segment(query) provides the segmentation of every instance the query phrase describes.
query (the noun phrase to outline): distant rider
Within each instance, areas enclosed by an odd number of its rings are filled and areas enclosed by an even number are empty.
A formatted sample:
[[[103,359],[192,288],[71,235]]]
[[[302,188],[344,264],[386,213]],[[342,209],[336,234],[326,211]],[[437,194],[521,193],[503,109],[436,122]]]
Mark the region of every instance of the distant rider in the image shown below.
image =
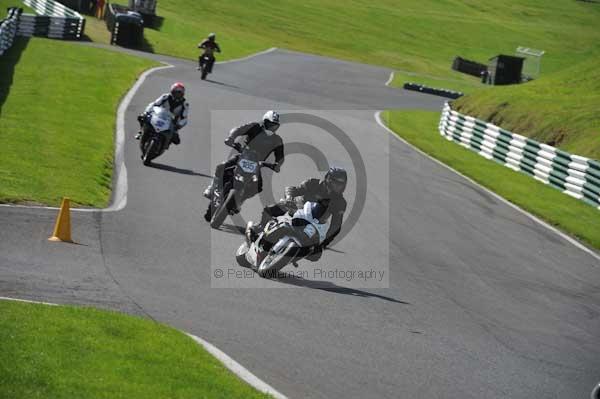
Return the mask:
[[[228,146],[241,150],[245,146],[257,152],[259,160],[264,161],[273,153],[275,158],[275,162],[273,166],[273,170],[278,173],[284,161],[284,146],[281,137],[275,133],[280,126],[279,115],[276,111],[270,110],[263,115],[262,122],[252,122],[232,129],[224,143]],[[216,166],[213,181],[205,190],[203,195],[210,200],[212,191],[216,183],[221,186],[225,169],[236,164],[239,158],[240,154],[236,154],[228,160]],[[262,178],[259,182],[259,192],[262,192]]]
[[[153,107],[161,107],[167,109],[173,114],[175,127],[176,130],[172,137],[171,142],[177,145],[180,144],[180,137],[178,131],[186,125],[188,121],[189,104],[187,102],[185,98],[185,88],[183,84],[178,81],[171,86],[170,92],[163,94],[153,102],[148,105],[143,114],[137,117],[140,124],[140,130],[135,137],[138,141],[142,135],[142,131],[145,115],[151,112]]]
[[[215,60],[214,53],[215,51],[219,53],[222,52],[217,42],[215,41],[216,37],[215,33],[210,33],[207,38],[203,40],[199,45],[197,46],[205,51],[199,57],[199,65],[197,69],[200,70],[201,68],[202,57],[205,55],[208,55],[210,59],[209,63],[207,64],[208,72],[212,74],[212,68],[214,64]]]
[[[286,198],[275,204],[264,208],[260,224],[252,227],[252,230],[257,233],[263,230],[265,226],[270,219],[282,216],[288,212],[293,212],[300,208],[306,201],[316,202],[327,208],[326,214],[319,219],[326,220],[330,215],[331,219],[331,223],[326,235],[326,239],[318,246],[313,249],[312,254],[306,258],[312,261],[316,261],[321,258],[322,251],[340,232],[347,203],[343,196],[347,183],[347,173],[345,169],[340,167],[331,167],[326,173],[322,181],[316,178],[308,179],[297,186],[290,186],[285,188],[285,196]],[[297,197],[301,197],[299,202]]]

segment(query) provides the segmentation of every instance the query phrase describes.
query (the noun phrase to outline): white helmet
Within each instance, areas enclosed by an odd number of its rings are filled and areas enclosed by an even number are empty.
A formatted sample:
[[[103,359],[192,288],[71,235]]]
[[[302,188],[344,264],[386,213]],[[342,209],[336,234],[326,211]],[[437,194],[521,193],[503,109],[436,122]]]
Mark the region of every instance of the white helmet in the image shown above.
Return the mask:
[[[273,133],[277,132],[276,131],[279,127],[280,126],[279,115],[276,111],[272,110],[271,110],[267,112],[266,112],[263,117],[263,125],[265,129]]]

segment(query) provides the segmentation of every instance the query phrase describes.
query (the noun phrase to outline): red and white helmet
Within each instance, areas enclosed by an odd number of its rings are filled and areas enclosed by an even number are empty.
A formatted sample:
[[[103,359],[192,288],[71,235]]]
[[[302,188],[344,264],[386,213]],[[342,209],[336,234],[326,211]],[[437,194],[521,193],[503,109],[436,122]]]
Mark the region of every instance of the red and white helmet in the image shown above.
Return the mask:
[[[180,82],[175,82],[171,87],[170,92],[173,97],[177,99],[180,99],[184,97],[185,93],[185,86]]]

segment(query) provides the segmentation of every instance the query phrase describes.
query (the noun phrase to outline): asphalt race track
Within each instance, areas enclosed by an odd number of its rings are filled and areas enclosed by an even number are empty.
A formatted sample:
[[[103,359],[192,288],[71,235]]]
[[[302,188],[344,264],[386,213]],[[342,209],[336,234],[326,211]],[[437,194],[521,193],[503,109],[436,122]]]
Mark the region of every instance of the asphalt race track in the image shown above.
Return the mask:
[[[73,236],[79,245],[47,243],[57,211],[0,207],[0,295],[64,303],[86,304],[144,315],[205,338],[285,395],[294,398],[585,398],[600,379],[600,262],[471,183],[396,140],[374,121],[374,111],[391,108],[440,110],[444,99],[385,87],[390,70],[279,50],[247,60],[217,65],[209,81],[201,81],[194,63],[174,60],[175,67],[151,74],[133,99],[127,114],[125,159],[128,175],[127,207],[119,212],[72,212]],[[350,172],[349,209],[359,201],[361,189],[366,187],[364,207],[357,222],[317,265],[302,261],[298,271],[372,268],[385,274],[381,281],[354,281],[291,277],[278,281],[215,278],[215,270],[238,270],[233,253],[243,238],[230,218],[222,231],[212,231],[202,218],[207,202],[201,195],[215,164],[229,154],[221,143],[231,127],[258,117],[269,108],[280,109],[285,119],[279,133],[295,152],[319,150],[330,163],[346,165]],[[190,124],[182,133],[182,142],[157,159],[155,167],[143,167],[139,158],[135,116],[175,80],[185,82],[192,111]],[[279,199],[284,186],[321,173],[307,155],[289,153],[280,175],[265,171],[265,180],[272,181],[274,198]],[[339,127],[359,150],[367,178],[357,183],[353,160],[336,138],[318,127],[291,121],[300,114],[318,116]],[[242,217],[257,220],[261,206],[259,197],[245,203]]]

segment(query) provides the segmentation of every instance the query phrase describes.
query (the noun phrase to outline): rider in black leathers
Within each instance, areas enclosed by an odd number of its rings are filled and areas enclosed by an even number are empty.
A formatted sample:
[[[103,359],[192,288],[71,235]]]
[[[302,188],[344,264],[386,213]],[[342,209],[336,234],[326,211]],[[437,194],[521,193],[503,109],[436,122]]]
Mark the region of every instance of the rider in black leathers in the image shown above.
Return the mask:
[[[200,70],[201,68],[201,62],[202,58],[205,54],[209,56],[210,60],[207,66],[208,73],[212,73],[212,68],[215,61],[214,52],[219,52],[220,54],[221,50],[218,44],[215,40],[217,36],[213,33],[210,33],[207,38],[203,40],[199,45],[198,43],[198,47],[204,50],[203,54],[200,55],[198,61],[199,61],[199,65],[197,69]]]
[[[264,161],[273,153],[275,158],[272,169],[278,173],[284,161],[284,145],[280,136],[275,133],[278,129],[280,125],[279,120],[279,114],[275,111],[271,110],[264,114],[262,123],[256,122],[249,123],[236,128],[232,129],[225,141],[226,145],[240,150],[244,147],[248,147],[257,152],[259,160]],[[238,162],[240,154],[236,154],[228,160],[216,166],[215,171],[215,175],[212,182],[205,190],[203,194],[206,198],[211,199],[212,193],[215,187],[223,188],[223,183],[224,171]],[[262,192],[262,177],[260,177],[258,184],[258,191]],[[205,218],[209,218],[209,212],[206,213]]]

